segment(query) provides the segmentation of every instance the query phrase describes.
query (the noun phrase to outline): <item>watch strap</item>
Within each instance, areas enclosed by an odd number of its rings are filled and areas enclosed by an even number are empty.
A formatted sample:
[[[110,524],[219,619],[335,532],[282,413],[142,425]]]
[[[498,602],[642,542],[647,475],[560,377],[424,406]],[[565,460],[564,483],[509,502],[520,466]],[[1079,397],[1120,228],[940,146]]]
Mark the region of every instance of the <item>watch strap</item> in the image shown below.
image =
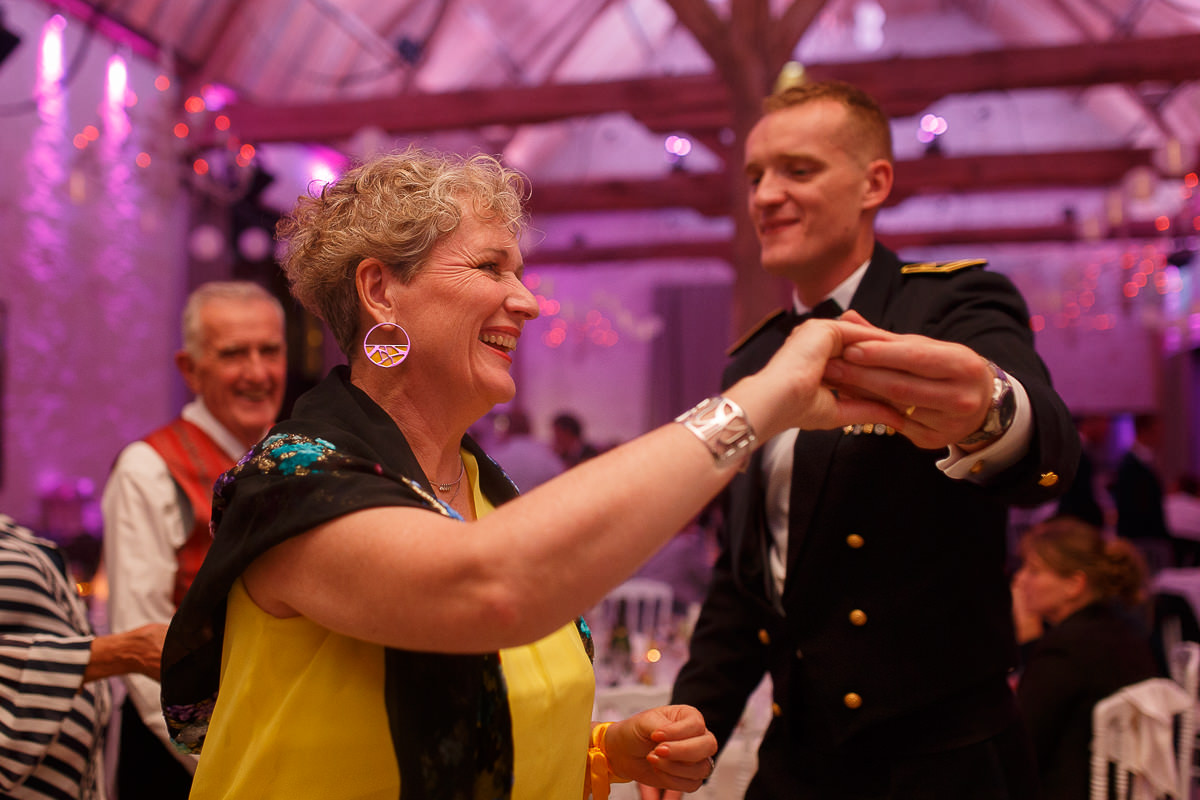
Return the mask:
[[[989,409],[980,428],[969,436],[959,441],[958,445],[973,445],[999,438],[1011,426],[1014,416],[1015,402],[1011,383],[1006,372],[993,362],[986,362],[993,373],[993,385]]]

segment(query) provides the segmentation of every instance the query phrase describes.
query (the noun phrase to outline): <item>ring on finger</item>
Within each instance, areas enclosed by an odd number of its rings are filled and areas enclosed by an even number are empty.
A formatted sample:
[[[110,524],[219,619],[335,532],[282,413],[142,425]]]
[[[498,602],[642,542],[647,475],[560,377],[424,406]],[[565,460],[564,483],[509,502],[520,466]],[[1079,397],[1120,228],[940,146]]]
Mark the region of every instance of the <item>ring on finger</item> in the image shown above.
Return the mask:
[[[707,774],[706,778],[711,777],[715,769],[715,760],[711,755],[708,759],[709,769],[708,776]]]

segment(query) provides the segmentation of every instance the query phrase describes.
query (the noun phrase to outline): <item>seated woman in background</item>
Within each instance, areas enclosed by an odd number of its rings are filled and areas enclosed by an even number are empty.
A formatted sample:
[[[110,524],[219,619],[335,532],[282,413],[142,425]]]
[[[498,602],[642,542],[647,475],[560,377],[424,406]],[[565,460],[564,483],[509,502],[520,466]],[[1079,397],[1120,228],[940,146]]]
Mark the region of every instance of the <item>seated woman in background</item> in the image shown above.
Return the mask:
[[[1145,612],[1147,569],[1138,550],[1125,539],[1105,538],[1100,530],[1071,516],[1049,519],[1028,531],[1020,543],[1023,562],[1014,579],[1014,615],[1024,664],[1017,688],[1018,701],[1035,748],[1044,797],[1048,800],[1087,800],[1093,712],[1096,702],[1126,686],[1159,675],[1150,642]]]
[[[607,727],[590,725],[594,686],[587,629],[577,617],[632,573],[730,480],[753,447],[789,427],[831,428],[868,419],[901,428],[906,420],[894,407],[833,393],[821,383],[826,362],[848,344],[877,335],[867,326],[824,320],[801,325],[765,368],[674,422],[586,462],[519,497],[512,482],[466,433],[470,426],[515,393],[511,367],[524,324],[538,315],[538,302],[522,282],[523,179],[491,157],[444,157],[415,149],[374,159],[306,198],[278,226],[293,295],[329,325],[348,361],[296,402],[293,413],[216,483],[212,549],[171,625],[163,657],[163,707],[177,744],[196,752],[204,745],[191,798],[357,798],[508,798],[577,800],[590,787],[597,798],[606,796],[609,776],[693,792],[710,773],[717,743],[694,707],[656,708]]]

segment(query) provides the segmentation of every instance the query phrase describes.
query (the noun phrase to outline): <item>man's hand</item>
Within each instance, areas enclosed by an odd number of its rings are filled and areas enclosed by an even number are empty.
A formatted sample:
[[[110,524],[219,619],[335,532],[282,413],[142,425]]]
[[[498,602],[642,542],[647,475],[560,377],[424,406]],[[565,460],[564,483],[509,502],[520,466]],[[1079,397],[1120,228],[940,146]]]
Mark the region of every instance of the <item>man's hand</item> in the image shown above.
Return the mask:
[[[908,422],[891,403],[861,391],[834,392],[835,387],[829,379],[829,368],[847,347],[858,347],[868,343],[885,344],[892,335],[873,326],[825,319],[812,319],[795,328],[781,347],[761,371],[738,382],[728,394],[745,408],[761,438],[767,438],[787,428],[828,429],[856,423],[883,423],[902,430]],[[757,386],[758,394],[776,398],[776,402],[752,408],[734,393],[744,384]],[[866,365],[858,368],[859,373],[889,372]],[[886,379],[884,375],[874,378],[878,383]]]
[[[161,653],[168,626],[162,623],[145,625],[125,632],[97,637],[92,641],[91,656],[84,674],[85,682],[113,676],[134,673],[146,675],[156,680],[160,679]]]
[[[717,740],[707,729],[700,711],[691,706],[675,705],[651,709],[610,725],[605,736],[605,750],[612,773],[650,786],[686,792],[695,791],[712,772],[713,764],[711,758],[717,751]]]
[[[966,346],[914,334],[896,334],[874,327],[854,311],[847,311],[840,320],[869,328],[876,335],[847,343],[842,349],[841,358],[828,362],[824,379],[840,390],[888,403],[907,418],[907,424],[897,428],[920,448],[936,449],[960,442],[982,427],[990,407],[994,375],[986,360]],[[982,443],[963,450],[977,450],[988,443]]]

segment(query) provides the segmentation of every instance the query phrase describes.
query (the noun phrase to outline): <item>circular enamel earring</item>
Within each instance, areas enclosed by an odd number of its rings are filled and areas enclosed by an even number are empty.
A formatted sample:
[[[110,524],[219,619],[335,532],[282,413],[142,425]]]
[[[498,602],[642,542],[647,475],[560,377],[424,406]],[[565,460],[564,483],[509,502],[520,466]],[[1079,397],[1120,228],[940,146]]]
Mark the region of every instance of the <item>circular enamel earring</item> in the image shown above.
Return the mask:
[[[410,349],[410,339],[405,329],[396,323],[390,322],[381,322],[372,327],[366,334],[363,341],[363,348],[367,357],[372,363],[385,368],[391,368],[397,366],[406,359]],[[372,334],[381,327],[386,328],[395,328],[403,337],[403,344],[396,344],[371,340]]]

